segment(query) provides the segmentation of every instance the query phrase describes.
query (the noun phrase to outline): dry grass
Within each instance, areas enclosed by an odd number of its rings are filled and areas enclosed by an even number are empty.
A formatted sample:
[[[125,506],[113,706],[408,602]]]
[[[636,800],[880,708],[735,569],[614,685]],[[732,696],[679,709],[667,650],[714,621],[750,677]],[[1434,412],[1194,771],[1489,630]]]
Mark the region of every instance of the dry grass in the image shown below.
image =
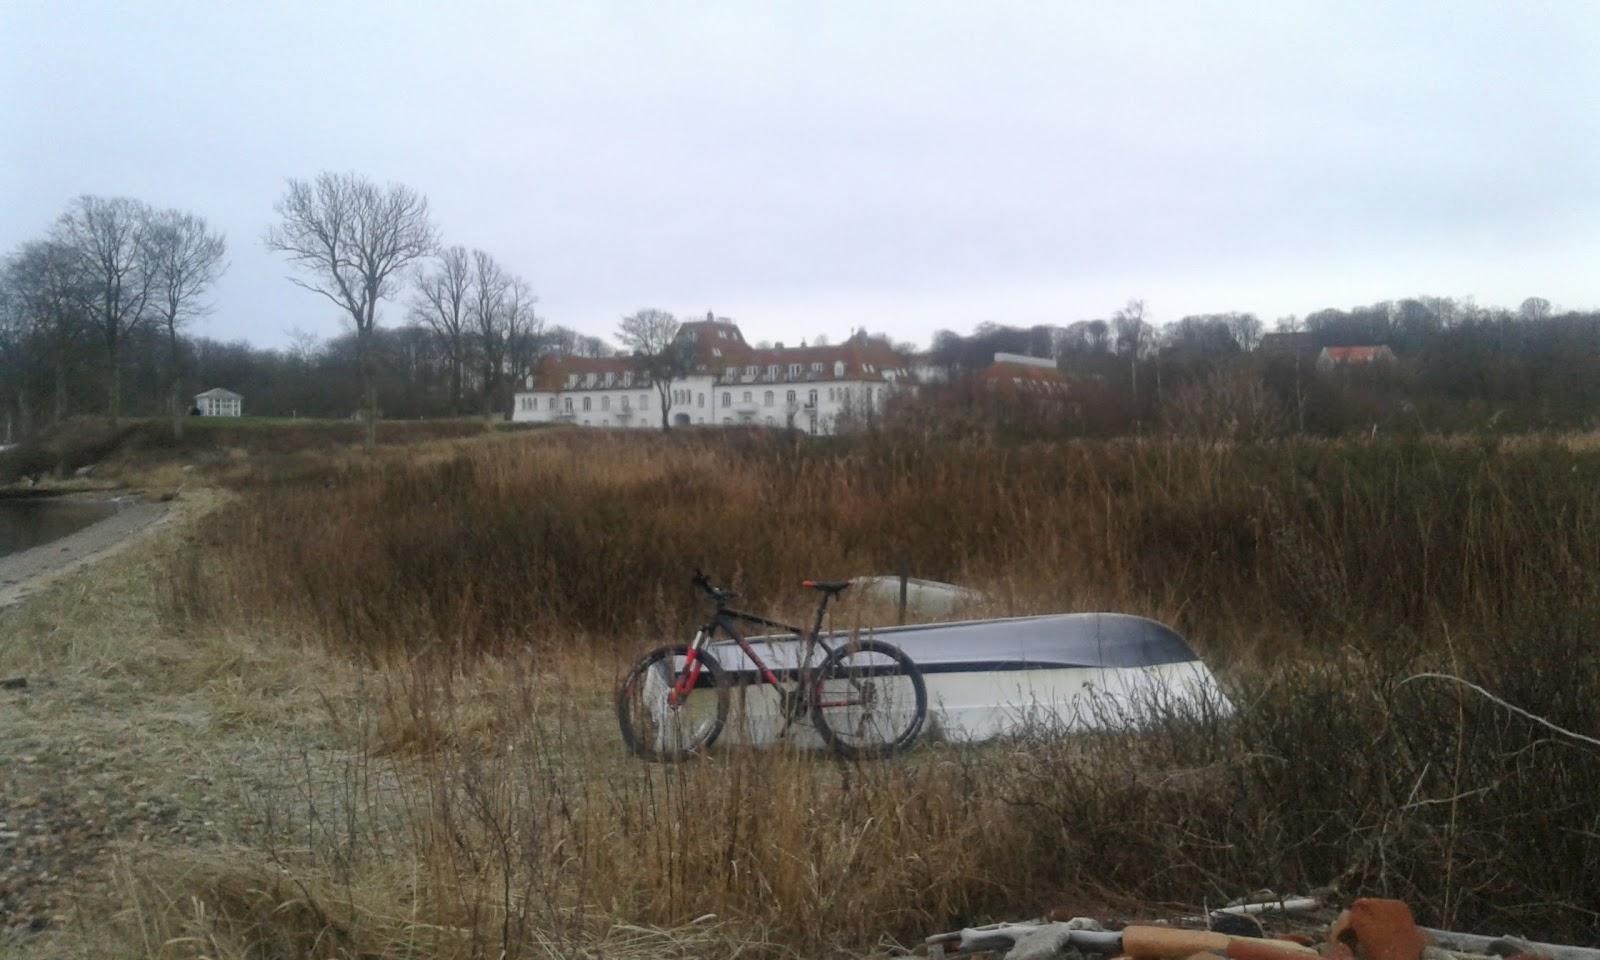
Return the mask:
[[[286,636],[367,669],[336,723],[351,749],[283,779],[261,834],[225,858],[141,857],[124,870],[122,932],[163,956],[842,956],[969,922],[1033,913],[1061,902],[1200,903],[1265,887],[1405,896],[1432,923],[1592,941],[1600,932],[1589,892],[1600,884],[1600,756],[1452,685],[1402,680],[1427,668],[1466,676],[1574,731],[1599,732],[1600,668],[1592,642],[1599,586],[1600,454],[1563,444],[1302,443],[1256,446],[1128,442],[1017,446],[894,435],[802,445],[762,434],[639,436],[551,433],[349,457],[306,458],[277,476],[234,476],[245,493],[198,528],[198,549],[171,558],[169,608],[187,630]],[[1223,671],[1240,712],[1231,719],[1176,710],[1146,735],[1033,736],[975,750],[932,745],[893,763],[851,765],[793,752],[726,751],[705,762],[663,769],[625,759],[608,715],[609,688],[629,655],[692,622],[696,604],[684,581],[695,563],[735,580],[754,605],[799,611],[798,578],[896,570],[975,584],[992,594],[991,614],[1107,608],[1151,614],[1182,627]]]
[[[1537,599],[1558,595],[1579,606],[1600,594],[1600,457],[1553,444],[1517,450],[1417,443],[1226,446],[1178,443],[1092,442],[1017,447],[889,436],[874,442],[801,443],[764,435],[622,436],[539,434],[329,468],[312,481],[276,485],[210,525],[209,575],[187,574],[188,601],[225,617],[254,616],[301,625],[343,652],[453,651],[465,659],[500,650],[637,642],[678,633],[696,611],[684,572],[696,564],[729,579],[755,604],[800,613],[794,584],[803,577],[898,571],[970,584],[990,592],[996,614],[1115,608],[1171,620],[1213,656],[1271,658],[1283,649],[1387,646],[1408,635],[1433,645],[1444,633],[1491,634]]]

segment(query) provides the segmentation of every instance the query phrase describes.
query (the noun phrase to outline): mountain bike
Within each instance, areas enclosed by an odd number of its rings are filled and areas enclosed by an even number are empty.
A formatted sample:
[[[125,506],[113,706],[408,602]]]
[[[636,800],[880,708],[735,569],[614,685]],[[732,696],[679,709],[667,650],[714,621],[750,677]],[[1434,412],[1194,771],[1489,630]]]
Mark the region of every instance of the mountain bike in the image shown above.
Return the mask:
[[[650,652],[625,675],[615,700],[622,737],[629,750],[642,758],[666,762],[680,761],[708,750],[722,732],[730,712],[731,689],[737,684],[768,684],[776,688],[783,725],[779,737],[807,715],[826,745],[845,759],[881,758],[903,750],[916,740],[926,720],[927,696],[922,673],[899,647],[879,640],[850,636],[830,644],[822,629],[828,605],[851,586],[850,581],[803,581],[802,586],[821,594],[811,631],[727,606],[736,593],[716,587],[698,570],[691,581],[713,603],[713,613],[688,645],[667,645]],[[803,643],[796,666],[770,667],[733,623],[740,622],[782,631]],[[720,661],[712,642],[720,633],[731,639],[752,666],[731,670]],[[818,647],[824,652],[819,666],[810,667]]]

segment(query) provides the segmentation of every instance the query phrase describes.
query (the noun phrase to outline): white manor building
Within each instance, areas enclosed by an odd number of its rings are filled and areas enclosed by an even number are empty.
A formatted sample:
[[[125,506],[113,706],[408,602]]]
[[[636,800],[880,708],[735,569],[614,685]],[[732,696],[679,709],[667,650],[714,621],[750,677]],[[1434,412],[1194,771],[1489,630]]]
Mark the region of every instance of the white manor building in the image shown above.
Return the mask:
[[[906,360],[884,343],[859,333],[840,345],[757,350],[747,344],[735,323],[710,318],[681,325],[677,337],[692,358],[687,375],[669,384],[667,413],[671,425],[758,425],[796,428],[811,434],[832,434],[852,418],[867,418],[879,412],[891,392],[911,385]],[[562,423],[597,427],[659,429],[662,423],[661,398],[636,356],[596,357],[548,357],[513,398],[513,421]]]

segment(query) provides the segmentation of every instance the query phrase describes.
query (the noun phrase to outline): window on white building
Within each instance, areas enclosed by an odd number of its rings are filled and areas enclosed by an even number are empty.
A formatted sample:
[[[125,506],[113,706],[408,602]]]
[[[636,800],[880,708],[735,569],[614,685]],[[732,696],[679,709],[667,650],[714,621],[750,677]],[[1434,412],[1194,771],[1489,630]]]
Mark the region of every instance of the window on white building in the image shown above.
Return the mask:
[[[702,408],[705,406],[706,396],[704,392],[697,393],[697,399],[696,406]]]
[[[747,390],[743,392],[743,402],[748,403],[752,402],[752,391]]]
[[[551,411],[555,411],[557,404],[557,398],[553,396],[548,399],[548,405],[547,409]],[[569,405],[570,407],[570,400]]]
[[[731,392],[724,392],[722,398],[722,403],[724,407],[731,406],[732,402],[732,396]]]
[[[808,400],[808,406],[815,408],[818,403],[818,392],[815,388],[809,391]]]
[[[563,398],[563,411],[568,414],[573,413],[573,405],[572,398],[568,397],[569,398]]]
[[[610,411],[610,396],[601,397],[601,409],[604,411]]]
[[[773,405],[774,401],[774,392],[769,390],[764,392],[764,405],[769,407]]]
[[[625,412],[630,410],[630,398],[625,395],[621,397],[621,410]]]
[[[582,398],[582,407],[583,411],[588,412],[591,410],[591,398],[587,396]]]
[[[792,390],[787,390],[786,401],[787,406],[791,408],[795,406],[796,402],[796,391]]]

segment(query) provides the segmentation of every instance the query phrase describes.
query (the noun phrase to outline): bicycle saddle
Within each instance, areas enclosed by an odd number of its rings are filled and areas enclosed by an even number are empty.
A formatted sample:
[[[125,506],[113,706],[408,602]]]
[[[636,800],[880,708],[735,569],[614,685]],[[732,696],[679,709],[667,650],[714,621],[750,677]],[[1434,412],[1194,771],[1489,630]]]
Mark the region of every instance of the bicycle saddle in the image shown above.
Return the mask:
[[[849,580],[839,581],[809,580],[802,581],[802,587],[833,595],[837,595],[850,587],[853,583]]]

